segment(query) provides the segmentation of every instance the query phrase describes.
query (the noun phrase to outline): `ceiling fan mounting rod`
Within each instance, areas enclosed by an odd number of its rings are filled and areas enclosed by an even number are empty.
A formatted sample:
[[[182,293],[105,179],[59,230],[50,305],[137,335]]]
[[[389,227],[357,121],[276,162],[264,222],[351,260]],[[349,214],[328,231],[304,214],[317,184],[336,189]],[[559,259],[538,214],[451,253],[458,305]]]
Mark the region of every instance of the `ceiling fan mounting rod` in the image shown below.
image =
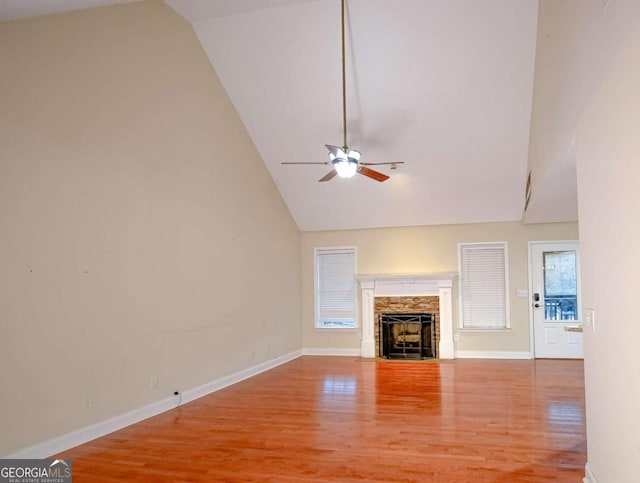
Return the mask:
[[[342,52],[342,77],[343,121],[343,148],[345,152],[348,152],[347,135],[347,129],[346,84],[345,50],[345,0],[341,0],[341,30]]]
[[[343,146],[325,145],[328,150],[329,161],[323,162],[286,162],[281,164],[318,164],[331,165],[333,169],[318,181],[325,182],[331,180],[337,175],[343,178],[350,178],[357,173],[380,182],[386,181],[390,177],[386,175],[368,167],[374,165],[391,165],[394,170],[398,164],[403,162],[386,162],[380,163],[360,162],[361,154],[359,151],[349,149],[347,139],[347,112],[346,89],[346,29],[345,25],[346,11],[346,0],[341,0],[341,43],[342,97],[343,131]]]

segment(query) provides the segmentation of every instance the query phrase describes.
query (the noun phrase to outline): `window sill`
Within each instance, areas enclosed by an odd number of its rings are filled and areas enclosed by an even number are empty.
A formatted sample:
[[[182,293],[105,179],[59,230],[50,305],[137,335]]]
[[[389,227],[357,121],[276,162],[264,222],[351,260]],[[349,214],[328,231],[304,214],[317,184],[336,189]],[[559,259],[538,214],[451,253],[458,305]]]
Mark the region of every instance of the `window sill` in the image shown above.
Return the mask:
[[[347,327],[342,328],[338,327],[314,327],[315,332],[316,331],[323,332],[331,331],[338,332],[360,332],[360,328],[358,327],[353,327],[345,328]]]
[[[476,329],[458,328],[458,333],[508,333],[512,331],[512,329],[510,328],[492,329]]]

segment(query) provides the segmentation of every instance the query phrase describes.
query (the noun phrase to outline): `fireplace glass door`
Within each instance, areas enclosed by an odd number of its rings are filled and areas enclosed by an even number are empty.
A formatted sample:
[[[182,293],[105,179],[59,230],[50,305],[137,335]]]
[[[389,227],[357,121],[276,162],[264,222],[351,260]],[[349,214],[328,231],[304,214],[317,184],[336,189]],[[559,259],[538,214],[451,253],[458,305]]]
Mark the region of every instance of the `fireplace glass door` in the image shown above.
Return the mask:
[[[435,314],[381,314],[379,320],[380,348],[379,352],[382,357],[389,359],[421,359],[436,358]]]

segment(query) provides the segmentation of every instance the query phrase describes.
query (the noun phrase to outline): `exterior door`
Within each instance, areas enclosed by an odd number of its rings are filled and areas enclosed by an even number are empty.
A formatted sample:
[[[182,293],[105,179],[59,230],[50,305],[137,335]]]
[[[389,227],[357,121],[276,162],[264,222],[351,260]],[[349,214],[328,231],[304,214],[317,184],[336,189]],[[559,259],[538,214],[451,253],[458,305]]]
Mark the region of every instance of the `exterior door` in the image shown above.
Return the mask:
[[[530,242],[529,247],[531,274],[530,291],[534,338],[534,354],[536,358],[583,358],[583,338],[580,308],[579,253],[577,240],[568,242]]]

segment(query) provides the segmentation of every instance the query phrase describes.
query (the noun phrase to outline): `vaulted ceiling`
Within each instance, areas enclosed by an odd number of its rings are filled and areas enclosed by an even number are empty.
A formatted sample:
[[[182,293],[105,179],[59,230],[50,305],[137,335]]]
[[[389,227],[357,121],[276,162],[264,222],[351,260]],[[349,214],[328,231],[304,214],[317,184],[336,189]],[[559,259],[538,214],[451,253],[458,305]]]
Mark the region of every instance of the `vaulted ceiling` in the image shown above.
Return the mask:
[[[192,25],[286,203],[301,230],[315,230],[519,220],[523,214],[534,78],[538,0],[347,0],[347,73],[348,135],[350,147],[361,151],[363,162],[404,161],[396,170],[379,167],[392,178],[382,184],[363,176],[321,183],[317,182],[330,168],[326,166],[282,166],[281,161],[326,162],[326,144],[342,145],[340,30],[340,0],[170,0],[166,1]],[[39,1],[2,0],[0,19],[37,14],[36,3],[42,13],[51,13],[54,3],[60,10],[122,2],[102,0],[73,0]]]

